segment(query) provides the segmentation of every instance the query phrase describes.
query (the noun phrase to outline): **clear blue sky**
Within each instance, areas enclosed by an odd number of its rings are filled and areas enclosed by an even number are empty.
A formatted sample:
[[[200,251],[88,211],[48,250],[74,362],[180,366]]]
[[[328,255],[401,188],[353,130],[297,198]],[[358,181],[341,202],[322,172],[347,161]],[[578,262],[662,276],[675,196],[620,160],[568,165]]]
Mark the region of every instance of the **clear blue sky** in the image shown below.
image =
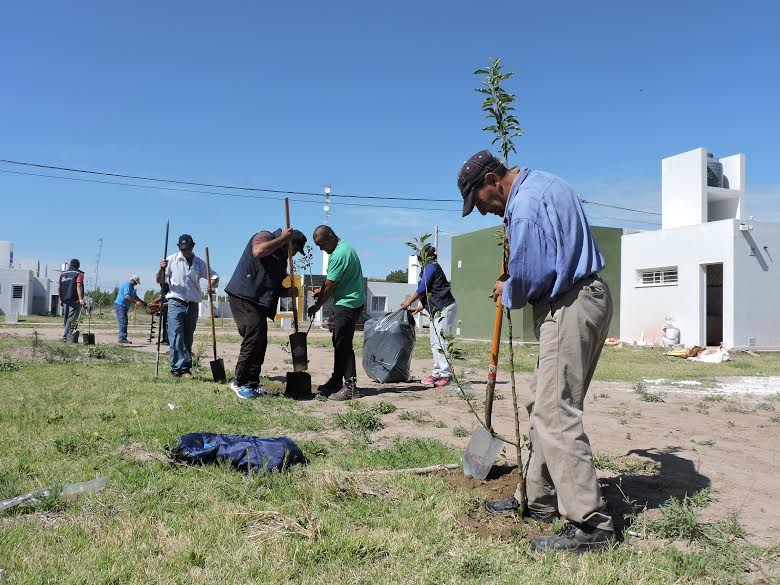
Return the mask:
[[[315,192],[332,182],[334,193],[448,197],[454,202],[430,204],[458,208],[455,176],[462,160],[487,144],[473,70],[499,55],[516,75],[506,86],[517,95],[517,114],[526,131],[513,162],[562,175],[587,198],[658,211],[661,157],[703,146],[718,154],[747,153],[748,213],[767,219],[780,219],[778,150],[780,87],[778,71],[780,9],[772,2],[445,2],[125,2],[51,2],[6,3],[0,25],[0,157],[132,174]],[[101,185],[0,173],[1,238],[14,241],[17,258],[37,257],[54,265],[76,255],[90,272],[99,236],[104,240],[101,284],[108,288],[136,271],[149,283],[162,250],[164,219],[170,218],[174,236],[186,231],[211,250],[214,267],[228,278],[247,239],[256,230],[283,224],[282,203]],[[440,225],[445,233],[461,233],[497,224],[496,218],[461,218],[458,212],[343,207],[335,199],[331,216],[332,227],[359,250],[367,276],[380,276],[407,263],[403,241]],[[323,219],[321,204],[293,203],[293,222],[308,234]],[[592,208],[592,216],[623,218],[627,221],[595,220],[596,224],[650,227],[628,221],[650,217]],[[24,170],[1,164],[0,170]]]

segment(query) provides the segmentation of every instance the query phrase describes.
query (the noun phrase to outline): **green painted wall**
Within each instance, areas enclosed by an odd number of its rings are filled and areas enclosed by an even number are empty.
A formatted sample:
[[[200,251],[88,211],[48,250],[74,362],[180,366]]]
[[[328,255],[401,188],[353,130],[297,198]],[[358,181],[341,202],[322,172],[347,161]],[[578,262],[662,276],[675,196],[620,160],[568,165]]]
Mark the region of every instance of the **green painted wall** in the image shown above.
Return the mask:
[[[458,304],[456,328],[460,328],[459,337],[471,339],[487,339],[491,338],[495,309],[490,294],[493,284],[500,273],[501,251],[495,236],[502,227],[498,226],[452,237],[451,276],[452,290]],[[619,327],[621,243],[622,228],[592,227],[594,236],[607,264],[602,274],[611,291],[614,305],[614,313],[610,328],[610,337],[619,337]],[[535,340],[531,310],[528,306],[512,313],[514,335],[517,340],[531,342]],[[506,337],[506,321],[503,328]]]

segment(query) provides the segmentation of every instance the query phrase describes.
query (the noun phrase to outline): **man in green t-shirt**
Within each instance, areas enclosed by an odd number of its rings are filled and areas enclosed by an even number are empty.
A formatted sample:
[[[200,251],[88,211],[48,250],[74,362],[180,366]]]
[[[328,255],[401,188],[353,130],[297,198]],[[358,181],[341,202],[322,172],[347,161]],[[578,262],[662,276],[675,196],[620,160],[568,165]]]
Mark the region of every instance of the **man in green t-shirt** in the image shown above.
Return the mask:
[[[314,243],[323,251],[329,254],[328,268],[325,282],[315,296],[315,304],[308,308],[310,318],[314,316],[328,299],[332,297],[335,307],[332,341],[334,349],[334,368],[330,379],[318,387],[318,392],[331,400],[342,401],[360,397],[356,384],[356,370],[354,350],[352,345],[356,323],[363,310],[366,298],[364,281],[360,261],[354,248],[339,238],[328,225],[320,225],[315,230],[313,236]]]

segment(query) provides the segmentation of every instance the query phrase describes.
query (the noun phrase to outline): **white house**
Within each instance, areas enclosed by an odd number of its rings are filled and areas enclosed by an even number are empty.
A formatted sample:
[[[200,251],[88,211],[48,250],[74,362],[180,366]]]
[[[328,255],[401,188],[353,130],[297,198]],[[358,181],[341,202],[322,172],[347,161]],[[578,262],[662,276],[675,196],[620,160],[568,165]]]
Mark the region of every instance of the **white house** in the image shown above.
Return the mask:
[[[685,345],[713,346],[721,343],[728,348],[780,349],[780,313],[776,307],[776,295],[780,284],[780,224],[754,221],[745,214],[745,156],[741,154],[715,160],[703,147],[662,160],[662,230],[623,234],[621,261],[621,339],[655,341],[661,337],[666,318],[670,317],[680,329],[680,342]],[[723,182],[717,174],[722,164]]]

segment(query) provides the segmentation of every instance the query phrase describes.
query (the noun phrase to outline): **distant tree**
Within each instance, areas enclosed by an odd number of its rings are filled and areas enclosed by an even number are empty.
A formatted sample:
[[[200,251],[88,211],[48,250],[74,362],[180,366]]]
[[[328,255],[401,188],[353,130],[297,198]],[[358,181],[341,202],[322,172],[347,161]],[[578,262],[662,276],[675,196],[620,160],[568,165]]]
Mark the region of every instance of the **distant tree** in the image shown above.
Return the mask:
[[[386,277],[384,281],[388,282],[403,283],[407,283],[408,279],[408,274],[407,270],[401,269],[391,271]]]
[[[158,294],[156,290],[150,289],[144,293],[143,300],[148,303],[155,299],[157,295]]]

